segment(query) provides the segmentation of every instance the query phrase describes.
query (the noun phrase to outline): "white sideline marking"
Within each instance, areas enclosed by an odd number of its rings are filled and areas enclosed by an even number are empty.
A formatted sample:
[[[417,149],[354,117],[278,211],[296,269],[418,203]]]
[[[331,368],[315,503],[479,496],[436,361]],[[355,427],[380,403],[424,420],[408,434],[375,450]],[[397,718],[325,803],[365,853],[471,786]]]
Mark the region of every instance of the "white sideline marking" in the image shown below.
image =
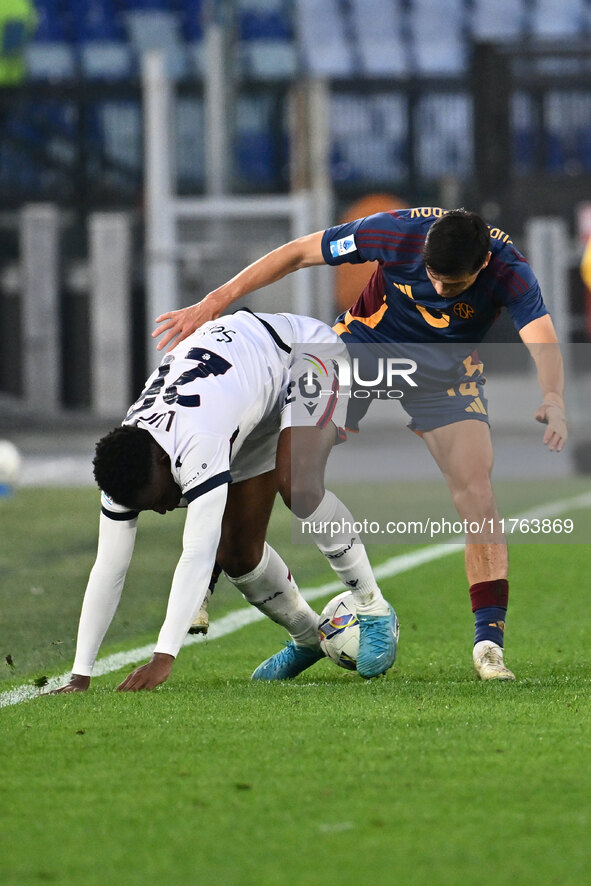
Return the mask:
[[[394,556],[373,569],[376,579],[387,578],[464,549],[463,543],[453,541],[429,546],[410,553]],[[184,642],[183,647],[221,638],[266,617],[258,610],[251,607],[233,611],[211,624],[207,635],[188,635]],[[93,670],[94,677],[114,672],[152,655],[154,643],[131,650],[113,654],[97,661]],[[70,677],[70,671],[50,679],[42,690],[28,684],[0,693],[0,708],[14,705],[39,696],[59,687]],[[571,508],[591,507],[591,491],[580,495],[538,506],[518,515],[518,519],[544,518],[557,515]],[[302,590],[302,594],[308,602],[343,589],[341,581],[335,580],[316,587]]]

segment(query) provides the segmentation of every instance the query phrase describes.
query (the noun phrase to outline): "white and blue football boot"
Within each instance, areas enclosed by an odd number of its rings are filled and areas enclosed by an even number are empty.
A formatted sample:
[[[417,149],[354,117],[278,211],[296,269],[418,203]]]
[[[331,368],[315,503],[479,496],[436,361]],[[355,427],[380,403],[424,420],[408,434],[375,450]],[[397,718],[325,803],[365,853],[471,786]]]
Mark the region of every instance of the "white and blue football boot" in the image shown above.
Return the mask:
[[[253,673],[251,679],[269,681],[291,679],[324,657],[323,651],[319,648],[296,645],[293,640],[289,640],[283,649],[266,660],[257,667]]]
[[[394,609],[388,603],[389,613],[383,616],[358,614],[359,628],[359,651],[357,657],[357,671],[363,678],[370,679],[385,673],[393,664],[396,658],[398,640],[399,636],[399,623]]]

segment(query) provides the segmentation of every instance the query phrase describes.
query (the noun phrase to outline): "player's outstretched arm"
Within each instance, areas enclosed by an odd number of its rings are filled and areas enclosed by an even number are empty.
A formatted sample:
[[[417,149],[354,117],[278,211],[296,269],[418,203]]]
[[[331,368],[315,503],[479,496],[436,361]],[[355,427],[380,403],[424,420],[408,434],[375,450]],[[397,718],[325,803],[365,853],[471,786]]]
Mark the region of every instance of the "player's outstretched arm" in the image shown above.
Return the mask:
[[[520,330],[520,336],[528,348],[536,364],[539,384],[544,400],[535,413],[535,419],[547,426],[544,434],[543,441],[550,451],[561,451],[567,441],[568,433],[563,395],[564,391],[564,370],[560,347],[552,321],[548,314],[531,322]]]
[[[175,570],[168,602],[166,617],[161,629],[152,659],[136,669],[117,687],[117,691],[136,691],[153,689],[168,679],[174,662],[191,624],[205,597],[219,542],[222,520],[227,497],[227,485],[223,484],[192,501],[188,505],[183,536],[183,552]]]
[[[152,333],[153,338],[162,337],[157,346],[158,351],[166,348],[171,349],[206,322],[216,319],[226,311],[231,304],[245,295],[279,280],[288,274],[300,269],[324,263],[321,246],[323,232],[316,232],[290,242],[272,251],[245,268],[230,280],[211,292],[201,301],[185,308],[165,313],[156,318],[157,326]]]
[[[154,653],[152,659],[147,663],[137,668],[123,681],[117,686],[117,691],[129,691],[152,690],[167,680],[170,674],[174,660],[172,655],[161,653]]]
[[[69,682],[63,686],[46,694],[58,694],[76,692],[85,692],[89,687],[91,679],[89,676],[72,673]]]
[[[89,577],[84,597],[79,624],[75,659],[71,676],[68,683],[48,694],[85,691],[89,688],[93,666],[104,636],[110,624],[118,605],[126,574],[132,555],[135,541],[137,518],[126,521],[114,521],[101,512],[97,556]]]

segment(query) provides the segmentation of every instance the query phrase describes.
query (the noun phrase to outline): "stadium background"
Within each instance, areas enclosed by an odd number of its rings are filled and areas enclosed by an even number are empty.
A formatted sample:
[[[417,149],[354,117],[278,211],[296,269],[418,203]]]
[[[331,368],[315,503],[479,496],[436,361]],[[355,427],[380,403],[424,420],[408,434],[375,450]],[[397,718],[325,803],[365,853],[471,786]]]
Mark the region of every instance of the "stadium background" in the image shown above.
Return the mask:
[[[480,0],[225,0],[36,0],[4,0],[0,6],[0,208],[0,434],[22,448],[25,483],[87,480],[95,431],[119,420],[157,358],[148,334],[158,311],[196,300],[254,258],[296,235],[391,204],[474,207],[509,233],[533,263],[573,368],[571,414],[575,442],[553,471],[589,470],[587,348],[591,323],[590,301],[579,268],[590,226],[591,122],[590,52],[591,4],[588,0],[521,0],[491,4]],[[507,424],[509,460],[497,457],[498,470],[544,472],[544,454],[530,455],[532,397],[538,396],[525,349],[516,346],[502,362],[498,393],[497,429]],[[324,268],[309,270],[249,298],[246,303],[263,310],[296,309],[331,322],[339,305],[350,304],[346,278]],[[410,465],[419,457],[418,472],[430,469],[404,434],[399,442]],[[491,341],[516,342],[517,337],[504,319],[492,330]],[[374,420],[403,424],[403,416],[377,412]],[[515,435],[527,443],[521,458],[516,458]],[[546,256],[549,269],[536,267],[535,256]],[[534,228],[539,219],[551,218],[550,227]]]

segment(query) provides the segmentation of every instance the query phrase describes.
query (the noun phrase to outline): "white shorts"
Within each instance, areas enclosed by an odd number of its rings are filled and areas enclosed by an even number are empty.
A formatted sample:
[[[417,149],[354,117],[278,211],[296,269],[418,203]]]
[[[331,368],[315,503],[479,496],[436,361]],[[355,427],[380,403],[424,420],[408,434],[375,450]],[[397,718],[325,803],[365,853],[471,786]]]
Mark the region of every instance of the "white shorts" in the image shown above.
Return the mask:
[[[275,469],[278,439],[281,431],[289,427],[326,427],[332,422],[340,439],[345,440],[344,428],[349,394],[339,386],[339,365],[344,361],[349,362],[346,348],[338,336],[329,326],[315,319],[293,314],[256,314],[273,328],[281,339],[291,350],[288,360],[289,372],[273,413],[256,427],[246,439],[232,462],[231,471],[233,482],[240,482]]]

